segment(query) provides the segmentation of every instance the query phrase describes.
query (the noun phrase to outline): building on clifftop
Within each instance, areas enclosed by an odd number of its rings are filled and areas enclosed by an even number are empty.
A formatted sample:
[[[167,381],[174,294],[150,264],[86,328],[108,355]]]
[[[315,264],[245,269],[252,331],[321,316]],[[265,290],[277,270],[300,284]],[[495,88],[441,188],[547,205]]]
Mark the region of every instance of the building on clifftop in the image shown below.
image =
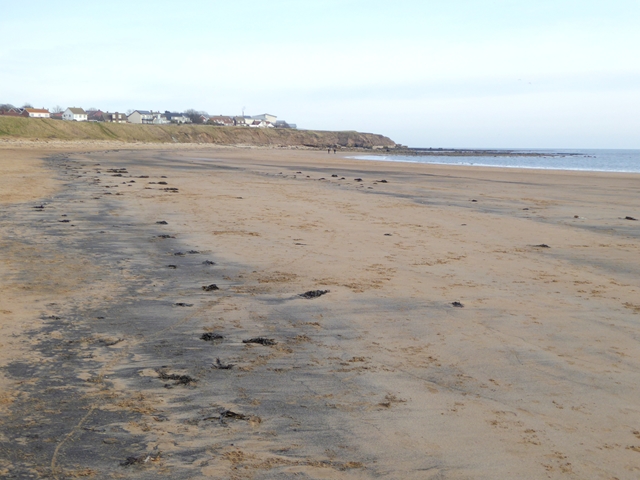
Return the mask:
[[[277,121],[277,116],[266,113],[265,114],[257,115],[250,117],[254,119],[254,120],[258,120],[268,122],[275,125]]]
[[[182,113],[177,113],[166,111],[165,110],[164,116],[170,123],[183,124],[187,123],[191,123],[192,121],[186,114]]]
[[[25,108],[22,113],[23,116],[30,118],[50,118],[50,112],[46,109]]]
[[[72,107],[68,107],[62,115],[62,119],[68,121],[88,121],[88,116],[84,109],[80,108]]]
[[[165,115],[159,112],[155,112],[143,110],[136,110],[127,116],[129,123],[140,124],[166,124],[171,123],[166,117]]]

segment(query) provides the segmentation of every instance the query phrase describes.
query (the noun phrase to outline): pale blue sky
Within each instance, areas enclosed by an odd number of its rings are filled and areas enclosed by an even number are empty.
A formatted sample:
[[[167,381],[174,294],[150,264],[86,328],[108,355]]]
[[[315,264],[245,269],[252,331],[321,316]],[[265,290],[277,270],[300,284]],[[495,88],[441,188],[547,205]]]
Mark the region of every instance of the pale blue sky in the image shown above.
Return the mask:
[[[163,110],[203,109],[213,114],[240,114],[243,106],[247,114],[272,113],[303,128],[370,131],[383,134],[409,146],[539,148],[640,148],[640,0],[543,0],[530,1],[476,0],[423,1],[327,0],[161,1],[112,0],[108,2],[68,1],[0,0],[0,102],[50,107],[54,105],[96,107],[106,110],[146,109]]]

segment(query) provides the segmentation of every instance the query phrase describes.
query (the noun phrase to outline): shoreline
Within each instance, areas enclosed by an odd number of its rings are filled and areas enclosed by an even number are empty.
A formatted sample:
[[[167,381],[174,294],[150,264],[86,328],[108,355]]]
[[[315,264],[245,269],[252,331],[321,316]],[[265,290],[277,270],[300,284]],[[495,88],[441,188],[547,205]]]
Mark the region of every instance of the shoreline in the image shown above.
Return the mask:
[[[505,150],[502,155],[494,155],[489,151],[458,155],[454,153],[440,155],[436,153],[409,155],[390,153],[383,155],[370,154],[364,155],[355,155],[350,158],[361,160],[374,160],[390,162],[403,162],[419,164],[480,167],[516,169],[576,171],[612,173],[625,173],[636,174],[640,173],[640,150],[577,150],[573,152],[548,151],[514,154]]]
[[[10,461],[0,461],[2,475],[31,473],[41,478],[65,478],[79,473],[130,478],[174,477],[267,478],[298,475],[308,478],[425,478],[425,474],[455,478],[609,478],[632,478],[637,473],[640,375],[637,347],[640,228],[624,216],[640,217],[636,174],[498,169],[355,160],[321,151],[250,148],[123,148],[95,151],[85,143],[72,152],[0,148],[0,169],[28,164],[33,188],[1,199],[6,207],[0,218],[2,312],[0,321],[7,350],[0,356],[2,445]],[[329,292],[310,301],[298,296],[314,289]],[[273,345],[243,343],[258,337],[275,340]],[[46,182],[52,182],[44,199],[37,196]],[[214,342],[201,340],[205,333],[222,337]],[[214,283],[220,290],[202,290]]]
[[[378,160],[371,158],[375,155],[370,155],[369,158],[347,157],[345,158],[352,158],[356,160],[369,161],[375,161],[395,163],[407,163],[427,165],[437,166],[440,165],[454,168],[459,167],[481,168],[498,169],[515,169],[519,170],[544,171],[577,172],[591,173],[614,174],[618,173],[621,174],[639,175],[640,171],[622,170],[605,170],[569,168],[556,167],[558,168],[550,167],[518,166],[514,165],[512,166],[498,165],[461,163],[457,164],[451,163],[425,162],[406,160]]]

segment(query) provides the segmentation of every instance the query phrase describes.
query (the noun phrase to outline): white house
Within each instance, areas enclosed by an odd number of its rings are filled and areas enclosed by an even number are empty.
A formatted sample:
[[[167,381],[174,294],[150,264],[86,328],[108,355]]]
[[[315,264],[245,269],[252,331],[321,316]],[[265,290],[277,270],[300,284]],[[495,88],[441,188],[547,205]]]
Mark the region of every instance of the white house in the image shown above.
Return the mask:
[[[63,120],[72,121],[87,121],[87,113],[81,108],[70,107],[65,110],[62,116]]]
[[[167,119],[165,115],[158,112],[157,112],[153,114],[153,119],[152,123],[155,124],[169,124],[172,122],[171,121]]]
[[[27,116],[30,118],[50,118],[50,112],[46,109],[25,108],[23,112],[23,116]]]

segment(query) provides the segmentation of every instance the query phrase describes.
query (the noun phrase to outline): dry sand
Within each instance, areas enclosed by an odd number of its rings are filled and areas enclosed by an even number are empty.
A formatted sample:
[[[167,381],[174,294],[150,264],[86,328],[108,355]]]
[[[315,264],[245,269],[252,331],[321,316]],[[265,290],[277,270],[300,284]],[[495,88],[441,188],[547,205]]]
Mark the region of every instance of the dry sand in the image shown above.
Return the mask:
[[[208,147],[90,151],[113,147],[93,144],[47,146],[6,144],[0,151],[0,388],[0,475],[4,478],[183,478],[614,479],[640,478],[640,223],[624,217],[640,218],[639,175],[488,169],[356,161],[322,152]],[[320,298],[306,299],[297,295],[310,290],[330,290]],[[255,336],[275,340],[273,345],[242,343]],[[222,337],[204,342],[203,332]],[[214,283],[220,290],[202,290]]]

